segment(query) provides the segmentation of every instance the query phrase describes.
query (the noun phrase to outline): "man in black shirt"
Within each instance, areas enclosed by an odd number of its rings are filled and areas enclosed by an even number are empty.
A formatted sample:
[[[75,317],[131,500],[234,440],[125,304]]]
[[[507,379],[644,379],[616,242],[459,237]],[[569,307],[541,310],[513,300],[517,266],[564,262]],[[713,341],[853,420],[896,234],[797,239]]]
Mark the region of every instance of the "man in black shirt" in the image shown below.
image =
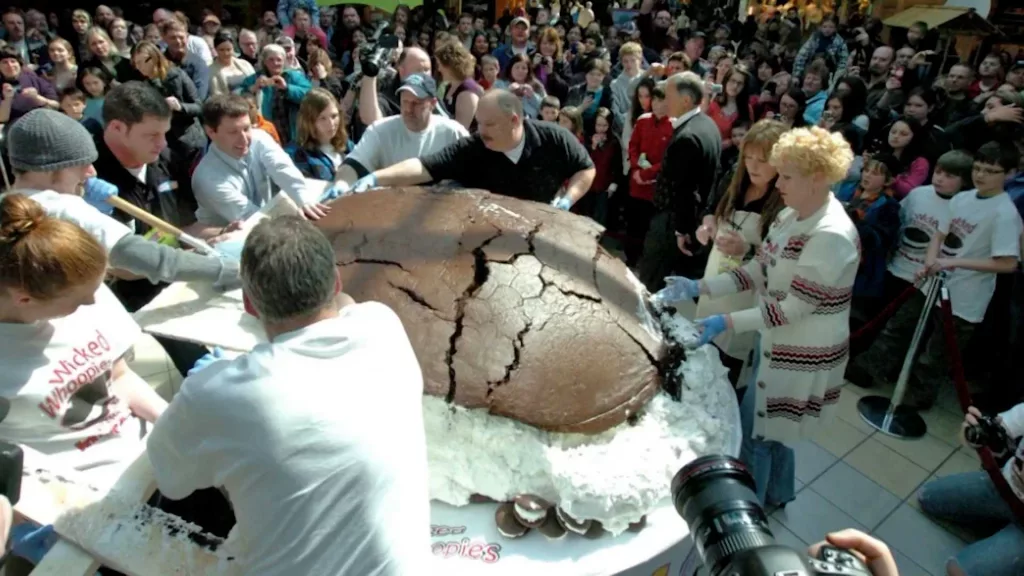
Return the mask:
[[[355,184],[353,190],[359,190],[371,186],[396,186],[420,184],[432,181],[453,180],[467,188],[481,188],[503,195],[552,204],[567,210],[589,190],[596,172],[588,153],[581,143],[567,130],[554,124],[524,119],[521,99],[505,90],[491,90],[480,99],[476,116],[480,133],[451,144],[439,151],[421,159],[411,159],[373,173]],[[565,194],[558,194],[564,183]]]

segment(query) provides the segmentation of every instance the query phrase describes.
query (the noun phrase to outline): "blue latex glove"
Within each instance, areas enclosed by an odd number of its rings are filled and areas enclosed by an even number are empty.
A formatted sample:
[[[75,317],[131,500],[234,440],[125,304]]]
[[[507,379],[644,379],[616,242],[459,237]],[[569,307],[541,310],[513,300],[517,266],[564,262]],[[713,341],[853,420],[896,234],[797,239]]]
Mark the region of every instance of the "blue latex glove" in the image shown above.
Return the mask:
[[[59,538],[52,525],[40,527],[26,523],[12,527],[10,538],[12,545],[12,553],[17,556],[36,564],[40,563],[45,555],[55,544]]]
[[[666,286],[651,297],[652,303],[660,305],[687,300],[692,300],[700,296],[700,288],[699,281],[679,276],[670,276],[665,278]]]
[[[219,347],[214,347],[212,351],[197,360],[191,369],[188,371],[187,376],[191,376],[219,360],[224,359],[224,351]]]
[[[98,210],[105,214],[110,215],[113,211],[113,207],[105,201],[109,198],[118,195],[118,190],[116,186],[104,180],[94,177],[86,180],[84,187],[84,200]]]
[[[363,193],[372,188],[377,187],[378,183],[376,175],[372,173],[361,178],[354,183],[351,188],[351,193]]]
[[[697,326],[700,332],[695,346],[701,346],[709,343],[716,337],[724,332],[728,329],[727,321],[725,315],[714,315],[697,321]]]
[[[337,182],[326,191],[320,200],[321,203],[325,203],[347,195],[352,193],[352,187],[342,181],[341,182]]]
[[[567,196],[559,196],[554,199],[550,205],[558,209],[568,211],[572,206],[570,198]]]

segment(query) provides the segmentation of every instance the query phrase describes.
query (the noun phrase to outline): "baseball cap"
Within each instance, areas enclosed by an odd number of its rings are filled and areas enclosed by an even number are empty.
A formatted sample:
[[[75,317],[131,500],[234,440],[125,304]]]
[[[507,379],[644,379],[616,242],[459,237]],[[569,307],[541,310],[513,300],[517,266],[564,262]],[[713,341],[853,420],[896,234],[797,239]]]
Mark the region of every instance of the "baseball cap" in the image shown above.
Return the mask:
[[[436,97],[436,83],[430,76],[422,73],[416,73],[409,76],[404,80],[397,92],[407,91],[411,93],[419,99],[432,98]]]
[[[619,31],[620,35],[632,36],[638,32],[638,27],[634,21],[628,21],[619,27]]]
[[[524,17],[515,17],[511,22],[510,27],[513,27],[521,23],[525,25],[529,28],[530,27],[530,23],[528,19]]]

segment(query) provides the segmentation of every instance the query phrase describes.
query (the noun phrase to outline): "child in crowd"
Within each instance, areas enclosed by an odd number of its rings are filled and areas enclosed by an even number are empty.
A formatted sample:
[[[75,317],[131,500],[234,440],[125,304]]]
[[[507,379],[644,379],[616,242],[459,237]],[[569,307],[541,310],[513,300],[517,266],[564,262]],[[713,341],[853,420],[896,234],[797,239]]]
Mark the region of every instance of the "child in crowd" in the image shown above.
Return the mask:
[[[851,314],[851,329],[855,330],[870,321],[895,295],[886,294],[886,270],[889,257],[900,228],[900,204],[894,197],[892,185],[900,167],[899,161],[890,154],[876,154],[867,161],[862,170],[860,183],[848,200],[844,199],[847,212],[857,229],[861,245],[861,259],[853,290]]]
[[[75,86],[68,86],[61,91],[59,101],[61,111],[69,117],[83,124],[91,134],[95,134],[102,130],[101,124],[94,119],[85,116],[87,101],[85,94]]]
[[[540,119],[544,121],[557,123],[561,106],[558,98],[554,96],[548,95],[543,98],[540,107]]]
[[[500,70],[500,63],[494,56],[488,55],[482,57],[480,62],[481,76],[478,82],[485,90],[491,89],[497,81]]]
[[[611,130],[613,118],[610,109],[600,106],[595,116],[595,131],[586,144],[587,148],[596,170],[596,174],[588,193],[574,205],[572,211],[587,216],[604,225],[607,221],[609,198],[617,189],[616,176],[616,168],[621,167],[621,145],[617,137]]]
[[[281,142],[280,137],[274,124],[263,117],[258,106],[256,95],[247,91],[242,94],[249,105],[249,114],[252,127],[266,131],[279,145]]]
[[[84,70],[80,78],[80,89],[86,95],[86,99],[84,113],[85,118],[90,118],[103,125],[103,119],[102,110],[105,96],[110,89],[111,80],[107,73],[101,69],[96,67],[89,67]]]
[[[739,148],[740,144],[750,129],[751,123],[745,120],[737,120],[730,129],[730,139],[733,145],[723,149],[720,158],[721,174],[727,174],[731,172],[737,161],[739,156]]]
[[[887,302],[897,297],[916,282],[917,275],[923,269],[929,240],[937,234],[939,222],[949,219],[949,201],[958,193],[972,188],[972,171],[973,159],[967,152],[956,150],[943,154],[938,160],[931,184],[915,188],[900,203],[900,233],[886,272],[884,294]],[[861,387],[869,388],[877,383],[894,380],[902,363],[925,300],[922,286],[908,301],[895,312],[866,350],[852,359],[848,365],[845,376],[847,380]]]
[[[957,195],[950,201],[948,217],[940,221],[928,247],[924,268],[917,273],[919,278],[930,277],[941,271],[947,272],[946,285],[952,305],[954,331],[958,345],[964,348],[984,316],[995,289],[997,274],[1015,272],[1020,259],[1020,240],[1024,225],[1004,187],[1007,176],[1017,169],[1021,157],[1014,145],[990,142],[981,146],[975,155],[972,173],[975,190]],[[940,313],[932,316],[934,329],[912,374],[904,404],[922,411],[930,408],[935,401],[940,384],[950,382]]]
[[[582,115],[576,106],[565,106],[559,111],[557,120],[559,125],[567,129],[572,133],[585,145],[584,138],[584,128]]]

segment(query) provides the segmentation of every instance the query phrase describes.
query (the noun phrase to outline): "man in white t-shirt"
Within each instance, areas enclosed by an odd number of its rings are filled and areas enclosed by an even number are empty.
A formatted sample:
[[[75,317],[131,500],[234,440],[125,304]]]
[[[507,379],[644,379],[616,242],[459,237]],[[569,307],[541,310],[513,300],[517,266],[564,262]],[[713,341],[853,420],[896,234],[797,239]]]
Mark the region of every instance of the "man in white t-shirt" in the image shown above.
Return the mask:
[[[294,215],[265,221],[251,230],[241,255],[245,308],[262,321],[268,340],[240,358],[216,361],[187,378],[148,438],[148,453],[160,491],[168,498],[183,498],[199,488],[224,487],[233,506],[243,550],[239,557],[242,573],[262,575],[422,575],[429,561],[429,502],[426,449],[422,415],[422,373],[400,319],[382,303],[355,303],[342,292],[331,243],[310,223]]]
[[[886,299],[896,298],[916,282],[918,273],[924,268],[928,244],[937,233],[940,222],[949,219],[949,203],[954,196],[972,187],[973,157],[967,152],[956,150],[944,153],[937,161],[931,184],[913,189],[900,203],[900,233],[887,270],[884,293]],[[867,349],[853,358],[848,364],[845,375],[847,381],[868,389],[880,382],[895,382],[926,299],[923,291],[928,285],[921,285],[912,297],[899,307]]]
[[[1019,263],[1024,224],[1011,199],[1005,192],[1004,183],[1008,174],[1016,170],[1019,163],[1019,153],[1014,146],[990,142],[982,146],[975,155],[972,175],[976,190],[958,194],[949,202],[949,214],[938,222],[937,231],[929,244],[925,266],[917,277],[924,278],[943,270],[947,271],[946,283],[953,312],[953,325],[958,345],[962,348],[966,347],[977,326],[982,322],[996,286],[996,274],[1014,272]],[[904,404],[920,409],[928,409],[933,404],[940,384],[950,384],[950,371],[947,365],[941,314],[933,314],[934,329],[912,374]]]
[[[409,159],[422,157],[435,153],[449,144],[469,136],[468,130],[457,121],[430,113],[436,105],[436,82],[427,74],[412,74],[407,77],[398,91],[401,102],[401,114],[376,121],[367,129],[353,151],[349,154],[338,171],[338,179],[350,186],[360,178],[379,170]]]
[[[241,95],[225,94],[212,97],[203,105],[203,125],[212,143],[192,175],[192,186],[198,205],[196,216],[201,227],[223,227],[233,222],[244,220],[253,215],[270,200],[273,194],[272,183],[291,198],[307,217],[318,220],[330,209],[319,202],[322,191],[307,186],[305,179],[286,152],[265,132],[252,127],[247,101]]]

